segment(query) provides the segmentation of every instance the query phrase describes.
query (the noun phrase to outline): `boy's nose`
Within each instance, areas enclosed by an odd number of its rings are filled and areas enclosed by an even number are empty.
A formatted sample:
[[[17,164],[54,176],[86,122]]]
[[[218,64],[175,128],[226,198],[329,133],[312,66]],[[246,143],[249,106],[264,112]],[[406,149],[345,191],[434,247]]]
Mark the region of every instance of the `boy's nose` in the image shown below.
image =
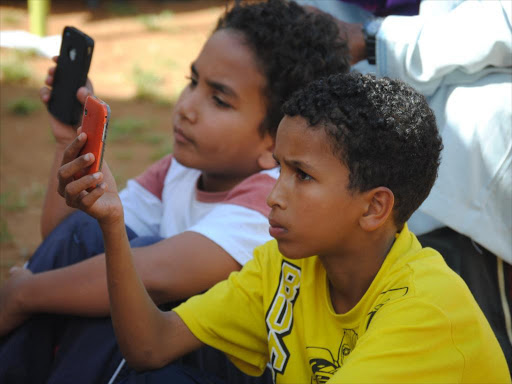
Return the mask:
[[[193,123],[197,122],[198,114],[196,104],[190,95],[181,99],[177,106],[179,114],[181,118]]]
[[[282,182],[281,183],[280,178],[279,177],[273,188],[268,196],[266,201],[268,206],[272,208],[277,207],[283,209],[287,208],[286,207],[286,199],[284,198],[284,194]]]

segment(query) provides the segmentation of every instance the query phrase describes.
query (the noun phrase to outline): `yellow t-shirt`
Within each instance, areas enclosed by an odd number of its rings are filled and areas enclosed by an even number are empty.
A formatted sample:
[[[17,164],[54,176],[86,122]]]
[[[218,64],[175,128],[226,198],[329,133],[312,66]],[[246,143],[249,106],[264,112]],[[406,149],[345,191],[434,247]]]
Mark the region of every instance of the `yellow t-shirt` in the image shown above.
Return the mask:
[[[430,248],[422,248],[414,235],[405,227],[397,238],[372,284],[358,304],[345,314],[335,314],[331,303],[325,270],[317,256],[293,261],[280,255],[276,241],[269,242],[254,251],[254,258],[239,272],[232,273],[229,279],[218,284],[206,293],[189,299],[175,310],[194,334],[203,342],[225,352],[240,369],[250,375],[260,375],[269,361],[277,383],[504,383],[510,383],[510,377],[503,353],[488,323],[464,282],[448,268],[441,256]]]

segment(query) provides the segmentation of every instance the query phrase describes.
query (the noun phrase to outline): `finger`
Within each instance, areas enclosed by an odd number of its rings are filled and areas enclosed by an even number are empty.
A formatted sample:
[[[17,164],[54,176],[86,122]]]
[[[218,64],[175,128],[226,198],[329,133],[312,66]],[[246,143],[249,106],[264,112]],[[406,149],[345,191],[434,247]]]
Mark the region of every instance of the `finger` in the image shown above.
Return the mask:
[[[11,275],[15,274],[21,270],[23,268],[16,266],[14,266],[10,268],[9,273]]]
[[[94,162],[94,156],[91,152],[82,156],[80,156],[74,160],[63,165],[59,169],[57,173],[58,179],[59,184],[58,191],[61,196],[65,196],[65,189],[70,183],[74,181],[75,176],[78,172],[83,170],[89,166]]]
[[[91,175],[86,175],[77,180],[69,183],[65,188],[64,196],[68,205],[77,207],[81,204],[81,200],[85,198],[89,194],[87,190],[93,191],[96,187],[102,180],[103,176],[101,172],[97,172]]]
[[[77,135],[80,135],[82,131],[82,126],[79,126],[77,129]]]
[[[53,56],[52,58],[52,62],[53,60],[56,64],[58,60],[58,56]]]
[[[86,84],[85,86],[90,90],[91,94],[94,94],[94,90],[93,85],[89,78],[87,78]]]
[[[76,158],[77,158],[78,154],[85,144],[87,139],[87,134],[83,132],[81,132],[71,143],[65,150],[63,156],[62,165],[63,165],[70,162]]]
[[[49,86],[52,86],[54,82],[54,78],[56,69],[56,67],[52,67],[48,69],[47,77],[45,79],[45,84]]]
[[[48,75],[45,79],[44,83],[48,86],[50,86],[50,88],[53,84],[54,77],[52,75]]]
[[[63,195],[68,206],[74,208],[79,208],[80,204],[80,200],[87,195],[88,191],[83,190],[76,195],[74,195],[66,193]]]
[[[79,88],[76,95],[77,99],[79,100],[82,105],[84,105],[87,97],[92,94],[91,90],[84,86]]]
[[[80,199],[80,203],[79,208],[84,209],[88,209],[105,193],[106,187],[105,183],[100,183],[102,184],[97,185],[91,192],[85,195]]]
[[[51,93],[50,89],[46,87],[42,87],[39,92],[40,98],[40,99],[43,103],[47,104],[50,98]]]

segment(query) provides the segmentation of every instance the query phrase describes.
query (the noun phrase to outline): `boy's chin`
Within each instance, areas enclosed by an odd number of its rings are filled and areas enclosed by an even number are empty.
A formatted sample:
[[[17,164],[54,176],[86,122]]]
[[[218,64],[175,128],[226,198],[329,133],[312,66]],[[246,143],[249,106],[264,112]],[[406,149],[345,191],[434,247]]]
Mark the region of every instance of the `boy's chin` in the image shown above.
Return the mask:
[[[290,242],[282,241],[278,240],[278,248],[281,254],[285,257],[289,259],[294,259],[296,260],[306,258],[313,255],[309,253],[305,253],[303,249],[300,244],[291,244]]]

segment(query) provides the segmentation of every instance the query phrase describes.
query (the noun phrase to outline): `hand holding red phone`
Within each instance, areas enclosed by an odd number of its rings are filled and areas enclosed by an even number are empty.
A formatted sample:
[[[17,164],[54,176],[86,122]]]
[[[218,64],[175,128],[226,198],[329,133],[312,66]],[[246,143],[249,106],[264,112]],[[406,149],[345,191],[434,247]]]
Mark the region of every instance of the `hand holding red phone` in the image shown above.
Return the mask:
[[[58,193],[65,198],[68,206],[80,209],[100,221],[116,220],[122,217],[122,206],[118,195],[115,181],[107,165],[102,163],[107,129],[110,112],[108,105],[94,96],[89,96],[85,103],[83,115],[83,126],[78,129],[78,135],[64,152],[62,164],[58,172]]]
[[[110,222],[118,220],[123,217],[123,208],[117,190],[116,183],[106,162],[103,162],[102,171],[91,174],[87,174],[79,179],[74,178],[77,172],[85,170],[94,163],[95,157],[91,153],[87,153],[77,156],[85,145],[88,135],[82,132],[80,127],[77,136],[65,151],[61,167],[58,172],[58,180],[59,184],[58,189],[59,194],[64,197],[68,206],[79,209],[95,218],[100,222]]]

